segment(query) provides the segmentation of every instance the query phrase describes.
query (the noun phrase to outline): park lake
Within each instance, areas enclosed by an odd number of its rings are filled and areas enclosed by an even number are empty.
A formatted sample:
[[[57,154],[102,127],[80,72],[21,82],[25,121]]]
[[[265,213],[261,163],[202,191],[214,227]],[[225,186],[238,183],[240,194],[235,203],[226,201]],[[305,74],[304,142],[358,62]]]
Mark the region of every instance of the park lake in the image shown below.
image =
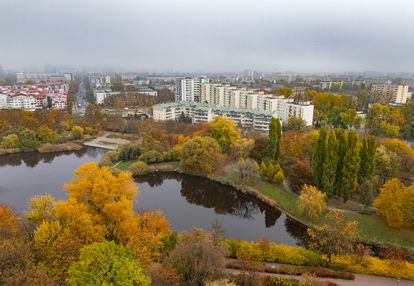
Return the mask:
[[[175,173],[155,173],[136,178],[136,182],[140,191],[134,203],[135,210],[139,211],[160,209],[166,216],[175,231],[189,230],[193,227],[199,227],[209,231],[213,222],[218,222],[227,237],[235,239],[250,240],[257,240],[264,236],[270,240],[278,243],[290,245],[302,245],[306,236],[306,227],[254,197],[240,192],[230,187],[219,184],[203,178]],[[28,202],[31,197],[39,195],[49,194],[58,199],[63,199],[67,196],[63,186],[65,182],[69,182],[73,175],[73,171],[85,162],[98,162],[106,150],[88,147],[80,151],[64,153],[49,153],[43,154],[36,152],[0,156],[0,202],[10,205],[18,212],[23,212],[27,207]]]

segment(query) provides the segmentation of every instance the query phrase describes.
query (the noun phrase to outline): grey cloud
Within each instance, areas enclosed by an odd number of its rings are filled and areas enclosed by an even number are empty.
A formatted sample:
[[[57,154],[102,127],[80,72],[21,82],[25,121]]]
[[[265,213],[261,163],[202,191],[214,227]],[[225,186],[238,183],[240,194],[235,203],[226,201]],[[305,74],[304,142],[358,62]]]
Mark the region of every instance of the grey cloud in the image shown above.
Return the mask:
[[[79,66],[112,66],[140,70],[233,71],[248,68],[267,70],[330,71],[353,70],[414,71],[414,52],[414,2],[407,0],[358,1],[322,0],[209,0],[125,0],[121,1],[75,0],[0,0],[0,64],[7,68],[34,66],[42,67],[46,63],[63,64]]]

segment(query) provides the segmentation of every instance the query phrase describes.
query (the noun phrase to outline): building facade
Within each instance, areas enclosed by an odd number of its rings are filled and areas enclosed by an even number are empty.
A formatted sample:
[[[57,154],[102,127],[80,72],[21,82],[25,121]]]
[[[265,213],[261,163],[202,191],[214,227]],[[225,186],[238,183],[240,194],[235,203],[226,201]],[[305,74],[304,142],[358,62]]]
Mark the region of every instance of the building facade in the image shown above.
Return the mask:
[[[191,118],[193,123],[212,122],[217,116],[224,116],[233,120],[242,127],[264,132],[268,132],[269,125],[270,121],[273,117],[277,117],[277,113],[273,112],[250,110],[227,108],[207,104],[180,102],[173,103],[167,103],[155,105],[153,107],[153,117],[155,121],[176,120],[183,114]]]
[[[188,77],[184,78],[178,79],[176,81],[176,89],[175,98],[177,102],[181,101],[186,102],[200,102],[201,100],[201,84],[206,82],[206,79],[202,77],[195,77],[193,78]]]
[[[403,85],[381,84],[372,84],[371,87],[371,92],[380,94],[381,95],[392,103],[399,104],[403,104],[407,102],[411,97],[413,95],[409,92],[409,88],[408,85]]]

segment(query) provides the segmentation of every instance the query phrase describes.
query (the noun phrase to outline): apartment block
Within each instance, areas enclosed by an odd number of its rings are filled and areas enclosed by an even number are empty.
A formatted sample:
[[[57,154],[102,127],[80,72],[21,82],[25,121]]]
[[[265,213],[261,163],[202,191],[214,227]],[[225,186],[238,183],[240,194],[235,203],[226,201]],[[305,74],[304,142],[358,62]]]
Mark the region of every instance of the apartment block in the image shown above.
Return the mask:
[[[186,78],[182,78],[177,80],[176,83],[176,91],[175,98],[178,103],[178,101],[191,102],[200,102],[201,100],[201,84],[207,81],[206,80],[206,79],[202,77],[198,77],[192,78],[188,77]]]
[[[383,96],[386,101],[390,101],[392,103],[399,104],[403,104],[405,103],[411,98],[412,94],[409,90],[409,89],[408,85],[402,85],[382,84],[372,84],[371,87],[371,92],[376,93],[377,93]]]
[[[200,123],[213,121],[215,117],[224,116],[233,120],[242,127],[249,128],[259,131],[268,132],[268,127],[272,117],[277,117],[276,113],[272,112],[240,109],[226,108],[207,104],[180,102],[176,102],[174,103],[169,103],[154,105],[153,108],[153,118],[158,121],[171,120],[177,120],[181,114],[191,117],[193,123]]]

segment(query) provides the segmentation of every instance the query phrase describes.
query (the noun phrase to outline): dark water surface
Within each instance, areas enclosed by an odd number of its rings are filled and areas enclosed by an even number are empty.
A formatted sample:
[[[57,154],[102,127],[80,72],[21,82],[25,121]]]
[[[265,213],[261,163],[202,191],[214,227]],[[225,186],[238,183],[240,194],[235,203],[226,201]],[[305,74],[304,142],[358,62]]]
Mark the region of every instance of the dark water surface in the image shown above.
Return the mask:
[[[272,241],[291,245],[302,244],[306,231],[305,227],[252,196],[243,194],[230,187],[219,184],[203,178],[171,173],[145,175],[136,179],[140,190],[140,192],[134,205],[137,211],[146,210],[161,209],[168,218],[173,229],[177,231],[190,230],[193,226],[200,227],[207,230],[211,228],[211,223],[216,220],[220,222],[227,236],[231,238],[249,240],[256,240],[263,236],[267,236]],[[81,164],[92,161],[98,162],[105,150],[92,148],[87,148],[80,151],[65,153],[50,153],[46,154],[34,153],[16,154],[4,156],[0,156],[0,202],[9,204],[19,212],[26,209],[28,200],[34,196],[42,194],[50,194],[59,199],[66,198],[66,193],[63,189],[63,184],[69,181],[73,173]]]

